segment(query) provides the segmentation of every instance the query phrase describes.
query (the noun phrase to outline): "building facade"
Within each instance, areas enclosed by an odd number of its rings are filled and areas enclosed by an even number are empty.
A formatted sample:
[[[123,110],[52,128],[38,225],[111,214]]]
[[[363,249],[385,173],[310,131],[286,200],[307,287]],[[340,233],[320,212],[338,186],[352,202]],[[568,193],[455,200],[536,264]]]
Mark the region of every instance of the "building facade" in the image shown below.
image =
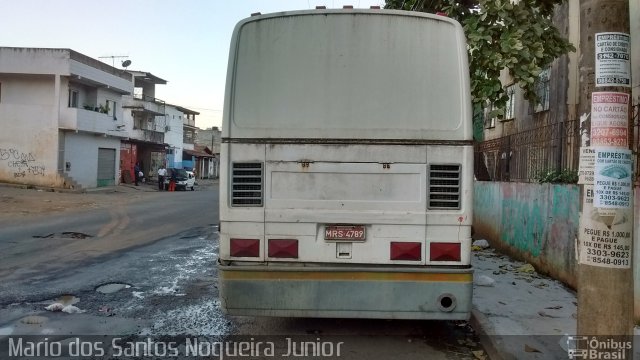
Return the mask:
[[[155,98],[155,86],[168,82],[148,72],[119,69],[69,49],[13,48],[0,46],[0,118],[4,128],[0,135],[0,182],[59,188],[84,189],[134,182],[134,165],[139,162],[146,179],[155,179],[159,165],[182,167],[182,158],[185,145],[184,131],[185,119],[193,123],[192,138],[195,138],[195,112],[175,105],[167,105],[163,100]]]
[[[102,186],[117,183],[120,141],[124,138],[122,96],[133,93],[133,84],[130,74],[69,49],[53,49],[0,47],[0,118],[4,127],[0,137],[0,181],[41,186],[73,188]]]

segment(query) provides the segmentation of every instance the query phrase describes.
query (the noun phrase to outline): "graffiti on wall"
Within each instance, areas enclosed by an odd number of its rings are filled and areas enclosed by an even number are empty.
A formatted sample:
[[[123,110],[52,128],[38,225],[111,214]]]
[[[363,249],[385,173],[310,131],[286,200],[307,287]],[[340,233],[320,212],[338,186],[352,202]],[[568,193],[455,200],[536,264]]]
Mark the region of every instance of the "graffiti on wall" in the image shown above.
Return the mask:
[[[45,176],[46,167],[37,161],[36,156],[29,152],[24,152],[18,149],[12,148],[0,148],[0,161],[5,163],[6,165],[13,173],[14,178],[23,178],[29,176]]]

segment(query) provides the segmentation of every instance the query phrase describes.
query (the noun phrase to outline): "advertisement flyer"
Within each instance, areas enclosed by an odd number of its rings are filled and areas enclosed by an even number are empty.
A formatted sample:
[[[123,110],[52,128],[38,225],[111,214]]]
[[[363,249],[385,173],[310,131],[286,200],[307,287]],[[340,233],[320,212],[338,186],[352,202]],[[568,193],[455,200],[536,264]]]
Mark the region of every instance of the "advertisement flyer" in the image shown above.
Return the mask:
[[[619,148],[605,148],[601,147],[596,149],[594,181],[594,204],[595,208],[612,209],[622,208],[631,209],[632,191],[632,168],[633,156],[631,150]]]
[[[583,213],[580,219],[578,240],[579,254],[579,263],[588,265],[612,268],[631,268],[632,223],[632,208],[622,208],[611,210],[602,210],[594,207],[594,186],[585,185],[585,196],[583,200]]]
[[[584,184],[593,185],[594,181],[595,159],[595,149],[591,147],[581,147],[580,150],[578,178],[578,184]]]
[[[614,32],[596,33],[595,45],[596,87],[607,86],[630,86],[631,82],[630,61],[630,38],[629,34]]]
[[[591,146],[603,146],[628,147],[629,98],[629,94],[614,92],[592,92],[591,120]]]

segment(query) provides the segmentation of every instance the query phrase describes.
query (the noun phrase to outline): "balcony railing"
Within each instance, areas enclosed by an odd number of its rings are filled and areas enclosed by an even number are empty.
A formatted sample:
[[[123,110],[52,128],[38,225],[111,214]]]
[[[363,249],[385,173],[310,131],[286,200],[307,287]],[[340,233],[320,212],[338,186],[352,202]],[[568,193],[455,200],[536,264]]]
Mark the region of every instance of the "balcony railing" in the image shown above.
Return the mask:
[[[144,139],[143,140],[150,142],[161,144],[164,143],[164,133],[152,130],[143,129],[142,131]]]

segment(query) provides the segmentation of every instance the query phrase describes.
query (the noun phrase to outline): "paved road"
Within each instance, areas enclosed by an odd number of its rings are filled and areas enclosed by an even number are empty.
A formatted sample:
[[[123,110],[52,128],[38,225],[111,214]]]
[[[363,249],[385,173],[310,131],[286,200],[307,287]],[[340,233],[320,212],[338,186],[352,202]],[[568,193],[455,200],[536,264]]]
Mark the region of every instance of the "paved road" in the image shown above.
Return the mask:
[[[474,351],[480,351],[477,339],[467,323],[449,322],[228,317],[221,313],[217,296],[217,273],[215,268],[218,246],[217,184],[189,192],[168,193],[127,189],[124,193],[103,194],[90,198],[92,206],[83,206],[79,211],[72,206],[48,212],[22,210],[19,222],[15,216],[0,216],[0,336],[33,334],[55,338],[86,335],[144,336],[183,335],[204,341],[205,345],[242,336],[251,342],[275,343],[275,355],[287,354],[290,342],[327,342],[327,346],[345,342],[340,359],[475,359]],[[76,307],[80,313],[49,312],[43,308],[57,302]],[[251,358],[270,358],[269,353],[257,352]],[[211,355],[206,346],[200,346],[201,355]]]

